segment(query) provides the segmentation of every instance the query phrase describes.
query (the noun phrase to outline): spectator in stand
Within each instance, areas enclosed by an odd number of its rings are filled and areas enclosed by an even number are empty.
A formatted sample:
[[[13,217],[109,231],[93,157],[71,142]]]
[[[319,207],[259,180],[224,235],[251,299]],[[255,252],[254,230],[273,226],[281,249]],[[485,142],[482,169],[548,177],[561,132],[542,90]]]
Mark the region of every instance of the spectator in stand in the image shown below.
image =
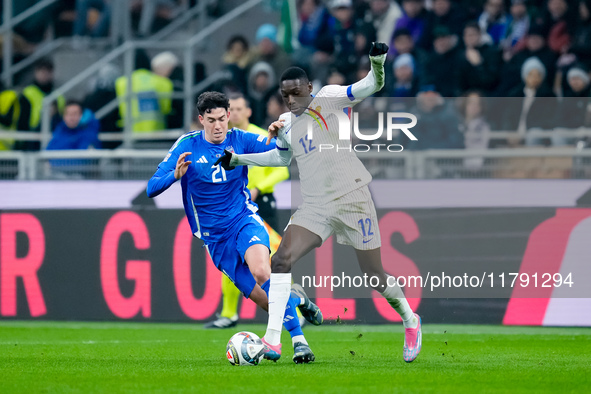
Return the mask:
[[[47,59],[42,59],[35,64],[34,71],[34,80],[32,84],[24,88],[19,98],[20,113],[18,117],[17,126],[18,131],[40,132],[43,99],[53,91],[54,83],[54,67],[53,62]],[[40,143],[37,141],[19,141],[15,143],[15,150],[36,151],[40,149]],[[53,114],[54,118],[59,117],[58,113],[62,113],[65,105],[65,99],[59,95],[57,102],[57,110],[53,107]]]
[[[82,107],[86,108],[95,113],[116,98],[115,85],[115,81],[121,74],[120,68],[112,64],[107,64],[99,70],[98,75],[92,87],[92,92],[83,100]],[[115,108],[100,120],[100,130],[104,132],[117,132],[122,130],[118,124],[120,118],[118,109]],[[104,141],[101,146],[106,149],[114,149],[121,145],[121,141]]]
[[[258,29],[256,33],[256,41],[257,45],[254,56],[253,63],[262,62],[268,63],[273,69],[275,75],[278,75],[293,64],[292,63],[289,57],[281,47],[277,44],[277,28],[271,24],[263,24]]]
[[[332,24],[328,21],[332,18],[320,0],[298,0],[297,6],[300,28],[298,35],[298,40],[301,46],[301,50],[300,55],[312,55],[317,49],[317,41],[325,32],[329,25]],[[294,60],[299,61],[303,61],[300,56],[295,55]]]
[[[288,107],[286,106],[284,100],[278,90],[270,95],[267,101],[267,118],[263,124],[266,128],[272,123],[276,121],[281,115],[289,111]]]
[[[395,31],[402,28],[407,29],[410,33],[414,43],[417,47],[422,43],[421,39],[425,30],[427,19],[427,13],[424,8],[424,0],[402,0],[403,16],[398,19],[395,27]],[[393,49],[390,49],[389,54],[390,56],[394,55]],[[393,44],[389,46],[392,48]]]
[[[497,49],[487,44],[482,43],[482,37],[479,25],[475,22],[469,22],[464,29],[463,40],[465,49],[461,52],[459,64],[459,87],[461,91],[474,90],[480,90],[486,93],[490,93],[496,89],[501,62],[500,54]]]
[[[54,3],[33,14],[13,27],[14,33],[18,34],[26,42],[17,41],[22,47],[22,49],[28,52],[33,48],[28,44],[40,44],[46,36],[48,29],[51,25],[59,8],[59,1]],[[13,17],[19,15],[28,10],[37,4],[40,0],[12,0],[12,13]],[[3,8],[3,3],[0,7]]]
[[[514,130],[522,134],[533,129],[540,130],[549,130],[555,127],[555,113],[557,104],[555,96],[549,86],[545,83],[546,69],[542,62],[537,58],[533,57],[526,60],[521,69],[522,84],[509,93],[509,97],[522,98],[521,100],[511,101],[506,103],[505,120],[505,130],[509,131]],[[549,145],[549,140],[526,135],[526,146],[534,146],[544,144]]]
[[[464,145],[466,150],[484,150],[489,147],[490,133],[491,128],[485,116],[485,100],[482,93],[476,90],[466,92],[459,102],[460,106],[459,110],[461,121],[458,127],[464,136]],[[464,165],[467,169],[476,170],[481,168],[484,162],[484,158],[480,157],[472,157],[464,159]]]
[[[308,70],[312,67],[315,69],[315,75],[325,78],[330,64],[332,60],[330,55],[334,49],[332,37],[329,32],[337,22],[320,0],[299,0],[297,4],[299,21],[301,26],[298,35],[300,46],[296,48],[292,56],[294,64]]]
[[[521,50],[525,48],[525,41],[530,24],[531,19],[527,9],[526,0],[511,0],[510,15],[510,19],[505,36],[500,44],[505,59],[510,59],[513,55]]]
[[[399,29],[394,34],[393,38],[394,54],[391,59],[393,63],[397,55],[408,54],[413,57],[414,65],[414,76],[419,79],[419,84],[425,77],[425,72],[424,68],[428,61],[429,55],[425,50],[416,47],[408,29]]]
[[[485,4],[483,13],[479,16],[478,23],[482,32],[486,34],[486,41],[491,44],[498,45],[505,36],[509,25],[509,19],[505,10],[504,0],[487,0]]]
[[[53,130],[53,136],[47,147],[47,150],[76,150],[97,149],[102,146],[98,138],[98,134],[100,126],[93,113],[89,110],[83,108],[80,102],[71,100],[66,103],[63,119]],[[49,161],[52,174],[55,178],[72,177],[78,179],[85,175],[89,177],[93,177],[97,174],[92,173],[93,166],[90,165],[98,163],[96,159],[53,159]]]
[[[545,30],[543,26],[539,25],[532,25],[526,39],[526,48],[522,51],[517,53],[508,61],[502,64],[500,74],[500,82],[495,95],[499,97],[507,96],[511,90],[517,86],[522,82],[520,78],[522,66],[526,60],[532,57],[538,58],[543,64],[546,71],[546,75],[545,82],[547,86],[553,86],[556,72],[556,67],[557,55],[547,47],[545,38]]]
[[[439,26],[434,31],[434,40],[433,44],[434,52],[430,55],[425,68],[425,77],[423,83],[434,85],[436,92],[445,97],[456,97],[459,93],[459,50],[457,44],[457,37],[453,35],[447,27],[443,26]]]
[[[266,104],[268,98],[277,87],[276,75],[272,67],[268,63],[260,61],[253,65],[249,73],[248,82],[248,97],[252,111],[250,119],[252,124],[263,124],[266,118]]]
[[[251,53],[248,41],[243,35],[233,35],[229,40],[226,47],[226,51],[223,55],[222,60],[224,64],[233,64],[243,70],[247,68],[251,63],[253,54]]]
[[[580,0],[579,3],[579,23],[578,23],[573,36],[572,43],[568,51],[569,54],[574,55],[571,60],[572,62],[576,61],[583,64],[587,69],[591,69],[591,0]]]
[[[415,63],[411,54],[402,54],[396,58],[393,64],[393,81],[390,86],[389,91],[389,97],[402,98],[406,98],[415,97],[418,92],[418,80],[414,73],[415,67]]]
[[[416,73],[416,65],[413,57],[409,54],[403,54],[398,56],[392,64],[392,73],[386,73],[386,84],[384,90],[384,96],[388,97],[385,102],[378,100],[371,104],[380,112],[408,112],[411,108],[415,106],[415,98],[419,91],[420,83]],[[379,104],[385,105],[385,109]]]
[[[91,37],[104,37],[108,34],[110,25],[111,9],[110,0],[76,0],[76,19],[74,23],[73,34],[75,39],[80,39],[81,36],[86,36],[88,32]],[[92,8],[100,12],[100,16],[96,22],[95,22],[90,31],[87,31],[88,12],[90,8]]]
[[[66,103],[64,111],[63,119],[56,127],[53,131],[53,136],[47,147],[47,150],[72,150],[79,149],[100,148],[101,146],[98,136],[100,126],[98,121],[90,109],[83,109],[82,104],[77,101],[71,100]]]
[[[421,39],[421,47],[423,48],[430,49],[433,41],[433,30],[438,26],[445,26],[455,35],[459,37],[463,34],[463,28],[468,20],[468,16],[464,10],[456,4],[450,0],[433,0],[432,5],[432,10],[428,12],[426,20],[426,27]]]
[[[404,144],[405,149],[414,150],[437,149],[464,149],[464,138],[462,134],[459,130],[459,122],[455,110],[434,88],[434,86],[423,86],[417,97],[416,106],[411,112],[417,116],[420,120],[413,129],[413,134],[420,136],[417,141],[409,141]]]
[[[0,80],[0,131],[15,131],[20,109],[18,102],[18,94],[15,90],[9,89],[4,89],[4,86]],[[5,151],[12,150],[14,145],[14,140],[6,139],[0,139],[0,151]]]
[[[241,92],[245,92],[247,87],[246,68],[250,66],[253,58],[253,54],[250,50],[248,41],[243,35],[235,35],[229,39],[225,52],[222,58],[225,68],[229,71],[231,75],[230,79]]]
[[[566,52],[570,46],[573,34],[576,27],[576,14],[579,7],[570,7],[566,0],[548,0],[546,8],[542,16],[537,22],[540,23],[540,19],[548,32],[547,39],[548,46],[551,50],[560,55]]]
[[[345,76],[337,70],[333,68],[330,72],[327,79],[327,85],[346,85],[347,83]]]
[[[178,63],[178,59],[173,53],[166,51],[155,56],[151,62],[152,71],[142,68],[132,72],[132,92],[134,96],[131,100],[132,130],[136,132],[147,132],[160,131],[167,128],[166,117],[171,111],[171,94],[173,90],[173,82],[168,78]],[[120,100],[119,109],[121,118],[124,125],[127,114],[127,76],[121,76],[115,82],[117,96]]]
[[[564,93],[564,97],[559,106],[558,112],[557,127],[575,129],[586,125],[589,114],[589,109],[591,90],[589,71],[582,65],[576,65],[571,67],[567,74],[568,88]],[[552,145],[560,145],[573,144],[575,140],[556,136],[552,138]]]
[[[326,34],[331,34],[329,38],[325,37],[322,39],[326,44],[330,39],[330,44],[332,48],[330,63],[349,80],[352,79],[358,62],[358,57],[357,55],[359,43],[356,43],[357,33],[353,15],[352,0],[332,0],[330,3],[330,12],[334,19],[334,24]]]
[[[369,4],[369,8],[364,12],[362,22],[363,24],[371,26],[375,33],[376,41],[379,42],[387,43],[391,41],[397,21],[402,17],[402,10],[398,4],[392,0],[368,0]]]

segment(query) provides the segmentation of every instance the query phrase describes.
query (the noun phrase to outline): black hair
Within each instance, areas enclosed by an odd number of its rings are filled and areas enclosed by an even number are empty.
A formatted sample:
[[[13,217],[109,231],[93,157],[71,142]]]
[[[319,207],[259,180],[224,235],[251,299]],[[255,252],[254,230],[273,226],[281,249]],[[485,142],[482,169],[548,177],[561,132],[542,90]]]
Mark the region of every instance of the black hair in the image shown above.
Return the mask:
[[[412,35],[409,29],[405,28],[398,28],[400,29],[396,29],[393,35],[393,40],[397,40],[395,39],[402,36],[407,36],[411,38],[412,38]]]
[[[55,70],[54,69],[54,65],[52,61],[50,59],[46,58],[42,58],[36,62],[34,68],[35,70],[44,69],[51,71]]]
[[[464,27],[464,31],[468,28],[476,29],[479,33],[481,32],[481,28],[477,21],[470,21],[466,23]]]
[[[246,50],[250,49],[249,48],[249,44],[247,40],[244,36],[240,35],[233,35],[229,40],[226,47],[226,50],[230,50],[231,47],[236,43],[241,43],[245,49]]]
[[[247,108],[251,108],[249,100],[245,97],[243,93],[239,92],[233,92],[228,95],[228,100],[234,100],[243,99]]]
[[[227,112],[229,108],[229,101],[226,95],[219,92],[210,91],[202,93],[198,98],[197,107],[199,114],[203,116],[206,113],[210,113],[212,109],[220,108],[224,108]]]
[[[282,82],[288,80],[298,80],[298,79],[304,82],[309,82],[309,79],[306,73],[302,68],[296,67],[289,67],[289,68],[285,70],[281,76],[280,82]]]

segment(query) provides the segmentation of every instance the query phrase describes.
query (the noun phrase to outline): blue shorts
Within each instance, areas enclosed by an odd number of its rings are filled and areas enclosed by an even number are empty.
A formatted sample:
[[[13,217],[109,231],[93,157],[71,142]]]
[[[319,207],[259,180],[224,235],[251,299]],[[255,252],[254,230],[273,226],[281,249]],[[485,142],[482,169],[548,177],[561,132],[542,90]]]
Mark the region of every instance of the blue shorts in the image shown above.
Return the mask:
[[[235,229],[230,236],[222,241],[205,244],[215,266],[226,275],[247,298],[248,298],[255,286],[256,282],[245,261],[244,256],[247,249],[253,245],[258,244],[262,244],[269,248],[269,235],[265,227],[261,218],[256,214],[245,216],[235,227]]]

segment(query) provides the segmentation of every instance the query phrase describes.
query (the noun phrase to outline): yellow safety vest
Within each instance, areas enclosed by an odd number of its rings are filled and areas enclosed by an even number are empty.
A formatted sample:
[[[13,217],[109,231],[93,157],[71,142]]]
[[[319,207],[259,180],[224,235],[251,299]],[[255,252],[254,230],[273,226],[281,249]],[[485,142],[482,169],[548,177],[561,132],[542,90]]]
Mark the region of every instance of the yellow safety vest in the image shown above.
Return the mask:
[[[133,132],[149,132],[162,130],[166,129],[165,117],[171,112],[171,94],[173,90],[173,85],[170,79],[160,76],[146,69],[140,69],[132,72],[132,91],[134,95],[131,102],[132,128]],[[127,76],[122,76],[117,79],[115,84],[117,96],[119,100],[119,113],[124,122],[127,114]]]
[[[43,99],[47,96],[38,86],[34,85],[30,85],[23,89],[22,95],[30,102],[31,106],[29,125],[30,130],[36,130],[39,128],[42,112],[42,107]],[[65,99],[63,96],[59,96],[57,100],[58,108],[59,113],[62,114],[65,107]]]
[[[287,167],[265,167],[251,166],[248,171],[248,178],[249,182],[247,188],[251,189],[258,188],[261,194],[266,194],[273,193],[275,185],[289,178],[289,171]],[[253,124],[250,123],[246,131],[265,136],[269,135],[267,131]]]
[[[16,91],[12,90],[6,90],[1,92],[0,93],[0,116],[1,120],[0,125],[0,130],[5,131],[16,130],[16,126],[20,112],[20,106],[18,100],[18,95]],[[5,150],[12,150],[15,141],[11,139],[0,140],[0,151]]]

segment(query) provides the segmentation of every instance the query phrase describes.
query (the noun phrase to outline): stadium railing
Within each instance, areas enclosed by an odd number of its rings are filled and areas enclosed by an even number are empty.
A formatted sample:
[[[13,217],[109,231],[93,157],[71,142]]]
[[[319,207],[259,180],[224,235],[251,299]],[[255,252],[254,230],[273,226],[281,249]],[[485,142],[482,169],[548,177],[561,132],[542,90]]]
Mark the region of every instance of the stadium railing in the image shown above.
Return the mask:
[[[6,86],[12,86],[14,75],[33,64],[39,59],[49,55],[73,42],[73,37],[53,38],[51,34],[32,53],[13,65],[14,48],[13,47],[14,27],[20,23],[40,12],[47,11],[47,8],[59,2],[59,0],[41,0],[18,15],[13,16],[13,0],[2,0],[2,11],[3,23],[0,27],[0,34],[3,38],[2,53],[3,57],[2,80]],[[111,25],[109,36],[105,38],[93,38],[92,47],[116,47],[121,42],[131,40],[131,29],[130,0],[119,0],[111,3],[112,11]],[[157,41],[165,39],[196,18],[199,20],[199,26],[206,26],[208,21],[207,8],[212,0],[200,1],[191,8],[188,3],[183,2],[177,8],[178,15],[167,25],[147,38],[151,41]]]
[[[46,147],[51,137],[51,107],[58,97],[65,95],[70,91],[93,76],[103,67],[107,64],[123,57],[124,73],[127,77],[128,85],[126,91],[132,93],[130,76],[134,70],[134,54],[136,49],[146,49],[177,50],[183,52],[182,61],[184,84],[181,95],[184,100],[184,116],[183,121],[184,129],[189,129],[192,120],[193,100],[194,94],[203,86],[203,82],[195,85],[193,79],[193,50],[214,33],[225,26],[231,21],[264,1],[262,0],[250,0],[241,4],[227,13],[213,21],[190,38],[184,42],[170,41],[161,41],[162,37],[156,36],[158,40],[144,40],[138,41],[128,40],[64,84],[43,99],[43,103],[41,127],[41,144],[42,148]],[[129,93],[124,99],[127,103],[127,112],[125,119],[123,138],[123,147],[128,148],[132,147],[131,101],[135,96]],[[114,100],[98,111],[102,117],[108,112],[105,107],[112,109],[116,107],[118,101]],[[220,76],[215,74],[214,78]]]
[[[518,179],[591,179],[591,150],[571,148],[515,148],[477,151],[463,150],[433,150],[395,153],[379,152],[366,152],[357,154],[372,175],[374,179],[444,179],[448,178],[479,179],[513,178]],[[112,180],[148,180],[167,153],[165,149],[149,149],[143,150],[118,149],[114,150],[93,150],[22,152],[0,152],[0,180],[87,179]],[[292,179],[297,179],[297,170],[292,166]]]

